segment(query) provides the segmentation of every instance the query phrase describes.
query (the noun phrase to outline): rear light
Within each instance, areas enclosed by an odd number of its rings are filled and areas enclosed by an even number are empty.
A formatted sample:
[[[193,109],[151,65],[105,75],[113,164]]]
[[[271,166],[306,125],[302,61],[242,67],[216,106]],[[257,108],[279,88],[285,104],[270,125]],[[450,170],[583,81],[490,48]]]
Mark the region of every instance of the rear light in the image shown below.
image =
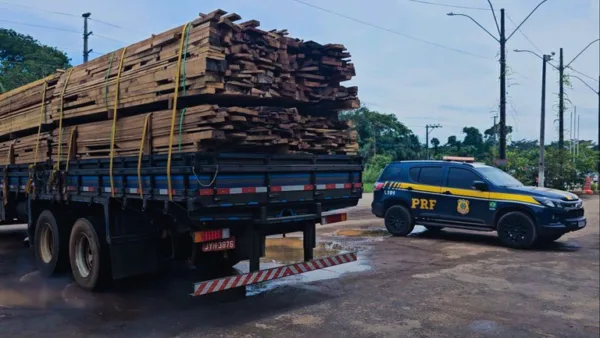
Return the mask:
[[[347,214],[345,213],[341,213],[339,214],[335,214],[324,216],[322,218],[321,223],[322,225],[335,223],[347,221]]]
[[[226,228],[226,229],[211,230],[205,231],[198,231],[193,233],[193,237],[194,243],[198,243],[218,240],[222,239],[226,239],[230,237],[230,229]]]
[[[374,191],[378,191],[382,190],[382,189],[384,185],[384,183],[378,182],[376,182],[374,186]]]

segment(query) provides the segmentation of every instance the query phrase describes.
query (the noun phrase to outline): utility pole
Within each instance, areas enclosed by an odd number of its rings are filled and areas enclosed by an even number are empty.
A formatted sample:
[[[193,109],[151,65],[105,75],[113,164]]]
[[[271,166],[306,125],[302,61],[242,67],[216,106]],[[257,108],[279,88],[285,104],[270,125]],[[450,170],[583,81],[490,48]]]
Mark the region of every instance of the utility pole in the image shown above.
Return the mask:
[[[429,132],[430,128],[432,130],[437,128],[441,128],[442,126],[438,124],[434,124],[432,125],[428,124],[427,126],[426,124],[426,154],[425,159],[428,160],[429,160],[429,155],[428,151],[429,143]]]
[[[580,134],[580,115],[577,115],[577,121],[576,138],[576,150],[575,155],[578,156],[579,154],[579,144],[580,138],[579,140]]]
[[[87,63],[89,58],[89,54],[92,52],[92,48],[88,50],[88,39],[90,35],[94,32],[88,32],[88,20],[91,14],[90,12],[82,14],[82,16],[84,19],[84,23],[83,44],[83,63]]]
[[[544,187],[545,181],[545,110],[546,88],[546,76],[547,62],[551,60],[551,55],[545,54],[544,53],[542,61],[542,81],[541,104],[540,134],[540,148],[538,178],[538,187]]]
[[[499,135],[500,133],[499,157],[496,161],[496,164],[501,166],[506,164],[506,81],[506,43],[521,27],[546,0],[542,0],[516,28],[511,34],[506,37],[505,28],[505,9],[500,9],[500,25],[498,22],[494,8],[490,0],[487,0],[494,19],[499,36],[497,37],[491,33],[483,26],[469,15],[450,12],[447,16],[461,16],[466,17],[472,21],[496,41],[500,44],[500,103],[499,108],[500,112]]]
[[[506,43],[507,39],[505,37],[505,11],[502,7],[500,11],[500,37],[499,41],[500,45],[500,110],[499,137],[500,144],[499,147],[499,157],[498,165],[504,165],[506,161]]]
[[[539,155],[538,182],[538,186],[544,187],[545,177],[544,173],[545,171],[545,122],[546,118],[545,114],[546,98],[546,81],[547,65],[552,58],[556,53],[545,54],[542,56],[530,50],[515,49],[514,52],[526,52],[532,54],[536,56],[542,60],[542,74],[541,103],[540,126],[539,149],[540,154]],[[551,67],[553,65],[550,63]]]
[[[573,152],[574,134],[574,113],[573,110],[570,114],[570,119],[569,138],[569,153],[572,154]]]
[[[563,48],[560,48],[559,59],[559,119],[559,139],[558,144],[559,152],[562,152],[564,148],[564,67]],[[559,160],[562,161],[562,155]]]

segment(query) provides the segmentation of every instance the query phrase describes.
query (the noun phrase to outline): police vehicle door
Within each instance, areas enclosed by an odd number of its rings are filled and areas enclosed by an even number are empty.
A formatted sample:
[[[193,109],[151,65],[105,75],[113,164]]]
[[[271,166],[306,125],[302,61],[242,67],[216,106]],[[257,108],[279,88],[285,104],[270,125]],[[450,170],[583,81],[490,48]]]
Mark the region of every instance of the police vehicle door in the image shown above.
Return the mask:
[[[410,204],[411,212],[413,216],[418,218],[437,219],[439,218],[438,212],[439,208],[440,187],[442,183],[443,173],[443,167],[439,165],[437,166],[417,165],[409,169],[409,182],[403,184],[409,192]]]
[[[441,188],[441,197],[438,203],[444,221],[458,225],[475,226],[485,227],[487,224],[488,215],[494,212],[489,210],[490,206],[489,202],[490,192],[477,190],[473,187],[473,183],[477,181],[487,182],[486,180],[477,173],[469,168],[448,166],[445,172],[443,184]]]

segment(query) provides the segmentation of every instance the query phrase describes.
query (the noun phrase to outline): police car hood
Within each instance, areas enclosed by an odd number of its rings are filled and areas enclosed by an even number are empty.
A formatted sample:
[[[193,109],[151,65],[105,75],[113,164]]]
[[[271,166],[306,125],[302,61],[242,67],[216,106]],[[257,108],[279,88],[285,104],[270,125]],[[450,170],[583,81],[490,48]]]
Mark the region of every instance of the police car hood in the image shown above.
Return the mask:
[[[573,201],[578,200],[578,196],[574,194],[567,192],[559,190],[549,188],[530,186],[524,186],[520,187],[507,187],[507,190],[513,193],[524,194],[536,197],[544,197],[552,199],[560,200],[565,201]]]

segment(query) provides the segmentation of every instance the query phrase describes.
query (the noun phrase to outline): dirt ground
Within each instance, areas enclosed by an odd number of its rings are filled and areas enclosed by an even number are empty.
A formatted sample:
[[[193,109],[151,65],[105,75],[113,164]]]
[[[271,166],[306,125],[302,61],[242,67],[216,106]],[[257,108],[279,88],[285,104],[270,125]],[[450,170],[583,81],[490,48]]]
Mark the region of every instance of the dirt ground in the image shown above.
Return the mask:
[[[109,291],[94,294],[81,291],[67,275],[49,279],[42,279],[35,270],[32,252],[23,245],[23,237],[15,227],[0,229],[0,337],[342,337],[598,337],[600,333],[599,303],[600,267],[599,196],[586,198],[585,205],[588,225],[584,230],[566,235],[555,244],[526,251],[513,250],[502,247],[494,234],[449,230],[434,235],[419,226],[409,238],[392,238],[384,230],[382,221],[373,217],[369,209],[371,195],[366,195],[359,206],[349,210],[349,222],[319,228],[319,246],[317,256],[352,250],[358,250],[359,262],[285,279],[248,289],[245,297],[237,291],[200,298],[190,297],[191,285],[199,276],[184,266],[173,266],[157,275],[142,277],[120,283]],[[301,239],[292,237],[270,239],[263,267],[269,267],[301,259]],[[248,268],[243,262],[236,267],[243,271]]]

